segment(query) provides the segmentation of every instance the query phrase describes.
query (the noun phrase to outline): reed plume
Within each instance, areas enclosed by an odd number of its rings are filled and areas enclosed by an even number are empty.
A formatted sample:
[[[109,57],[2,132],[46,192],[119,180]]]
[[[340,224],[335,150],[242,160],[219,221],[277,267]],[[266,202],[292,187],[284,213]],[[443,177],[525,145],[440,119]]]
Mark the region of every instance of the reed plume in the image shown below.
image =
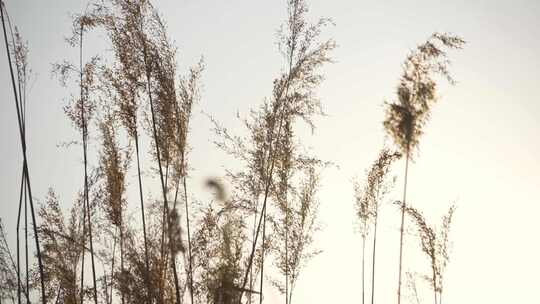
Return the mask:
[[[292,303],[292,297],[301,272],[311,258],[319,254],[322,251],[312,247],[315,239],[315,234],[320,228],[317,222],[319,203],[317,195],[320,184],[319,167],[310,164],[297,174],[300,175],[296,193],[294,190],[288,199],[286,210],[280,209],[282,218],[274,221],[276,238],[278,239],[273,242],[277,269],[285,278],[285,287],[280,280],[274,280],[273,283],[285,296],[286,303]]]
[[[434,304],[438,304],[442,303],[442,298],[444,278],[444,273],[449,260],[450,250],[449,239],[449,235],[451,223],[456,206],[451,206],[446,214],[442,219],[442,223],[440,227],[432,226],[428,224],[422,212],[412,207],[407,207],[406,212],[414,221],[419,234],[420,243],[422,252],[426,255],[430,263],[431,274],[426,276],[431,286],[434,296]]]
[[[181,180],[183,191],[183,197],[185,208],[188,259],[187,272],[191,303],[194,303],[193,260],[190,221],[190,204],[188,200],[188,189],[187,185],[188,169],[188,151],[189,147],[188,143],[189,125],[191,118],[193,105],[200,99],[200,78],[205,66],[202,57],[198,64],[190,68],[189,74],[185,77],[180,77],[178,87],[176,101],[174,105],[176,128],[176,133],[175,135],[176,141],[173,146],[175,149],[175,159],[177,160],[173,165],[173,180],[176,180],[176,188],[173,208],[176,212],[177,195],[179,190],[179,185]]]
[[[141,210],[142,228],[144,246],[145,276],[148,303],[154,297],[149,280],[150,266],[145,208],[141,170],[140,151],[139,117],[141,107],[145,105],[141,96],[145,87],[141,79],[144,69],[138,57],[137,48],[134,33],[135,24],[133,18],[128,18],[130,10],[134,10],[134,6],[128,6],[128,2],[117,1],[112,3],[112,7],[96,6],[93,12],[88,16],[96,21],[95,22],[106,30],[107,36],[110,41],[115,59],[111,67],[105,67],[103,74],[103,84],[110,93],[111,100],[115,107],[114,111],[127,132],[129,139],[134,140],[137,169],[137,174],[139,201]]]
[[[44,202],[39,211],[41,222],[39,233],[43,240],[43,254],[46,277],[45,283],[48,291],[47,297],[63,303],[68,303],[73,304],[80,303],[79,298],[81,291],[77,284],[79,265],[84,251],[89,250],[83,242],[84,238],[81,226],[85,225],[80,216],[80,214],[85,208],[84,190],[80,192],[67,217],[62,211],[60,205],[60,200],[51,187]],[[85,265],[80,265],[81,269]]]
[[[124,211],[126,208],[127,203],[124,197],[125,191],[125,178],[130,160],[129,150],[123,151],[118,142],[117,135],[117,127],[115,124],[115,117],[106,109],[105,117],[100,121],[99,126],[101,132],[102,142],[102,150],[100,153],[100,165],[101,173],[104,177],[104,192],[103,205],[108,221],[117,229],[119,236],[120,258],[120,278],[124,275],[125,271],[124,264],[124,236],[126,229],[124,222],[125,218]],[[122,286],[122,280],[120,280],[119,288],[121,296],[121,302],[125,304],[124,286]],[[114,259],[114,253],[112,258]]]
[[[114,61],[112,67],[103,67],[103,85],[113,106],[113,111],[126,129],[130,139],[134,139],[139,183],[139,195],[143,224],[143,235],[145,244],[145,261],[147,272],[151,272],[143,197],[139,147],[138,116],[141,112],[147,116],[146,124],[141,124],[148,132],[153,150],[151,154],[157,163],[159,177],[161,182],[164,207],[162,221],[164,229],[161,230],[161,251],[162,261],[158,265],[166,262],[165,257],[169,256],[174,278],[178,301],[180,301],[180,289],[174,254],[169,254],[175,246],[169,227],[171,222],[169,200],[170,190],[175,188],[173,209],[176,208],[177,197],[181,181],[183,188],[183,199],[186,205],[186,223],[188,234],[188,264],[192,264],[189,219],[188,193],[186,180],[188,169],[187,161],[189,122],[193,105],[199,98],[199,79],[204,66],[202,61],[190,70],[186,77],[176,77],[176,49],[167,37],[165,24],[149,1],[133,1],[117,0],[107,4],[95,3],[92,10],[85,15],[92,24],[106,30],[107,36],[111,42],[114,54]],[[147,282],[149,300],[153,297],[151,283]],[[186,271],[192,291],[191,266]],[[163,301],[162,288],[158,288],[158,300]],[[165,252],[165,243],[171,247]],[[150,111],[144,111],[147,106]]]
[[[245,269],[246,261],[245,247],[247,243],[245,212],[234,203],[228,194],[223,183],[217,179],[213,178],[206,181],[206,185],[214,194],[215,200],[200,210],[200,217],[193,236],[193,271],[197,276],[194,282],[194,293],[197,303],[229,304],[239,302],[240,287]]]
[[[246,194],[237,196],[237,203],[254,215],[253,240],[242,285],[240,289],[240,300],[248,282],[252,290],[253,278],[252,269],[256,255],[260,251],[260,302],[263,298],[264,260],[270,246],[266,239],[266,226],[268,214],[268,201],[272,200],[277,182],[276,171],[281,146],[289,135],[283,135],[288,125],[291,131],[297,119],[303,120],[313,129],[315,125],[314,118],[323,112],[315,91],[324,78],[318,70],[325,64],[331,61],[328,53],[336,47],[333,40],[319,42],[319,36],[323,28],[332,22],[328,19],[321,19],[312,25],[306,21],[308,7],[304,0],[288,1],[288,19],[278,33],[278,42],[280,51],[286,63],[286,70],[275,80],[271,98],[265,102],[258,110],[253,110],[248,118],[244,122],[250,134],[246,139],[232,135],[214,120],[216,133],[220,139],[216,145],[226,152],[245,162],[247,170],[239,173],[229,172],[229,176],[236,180],[233,184],[244,183],[234,187]],[[260,235],[263,243],[258,247]],[[288,269],[285,276],[288,277]]]
[[[377,227],[379,215],[379,207],[382,202],[393,186],[394,180],[388,180],[388,174],[392,164],[402,156],[399,152],[393,152],[386,148],[383,148],[367,173],[367,177],[363,186],[358,182],[354,182],[354,189],[356,204],[356,209],[357,215],[360,221],[360,231],[362,238],[362,303],[365,299],[365,288],[364,284],[365,276],[365,247],[366,239],[371,230],[371,226],[373,226],[372,263],[371,294],[371,302],[374,303],[375,285],[375,263],[376,253]]]
[[[408,56],[403,65],[403,72],[397,88],[397,101],[387,104],[386,117],[383,124],[388,134],[406,157],[403,198],[401,209],[400,248],[398,288],[398,304],[401,302],[401,295],[403,244],[403,238],[405,217],[407,181],[409,160],[419,144],[419,139],[424,132],[424,128],[430,117],[431,108],[437,100],[436,92],[437,83],[433,76],[439,75],[448,80],[451,85],[455,83],[448,70],[450,62],[444,49],[461,49],[465,42],[461,37],[445,33],[433,33],[426,42],[420,45]]]
[[[367,198],[369,197],[363,195],[361,186],[359,182],[355,181],[354,184],[354,192],[356,203],[356,209],[357,216],[360,221],[360,231],[362,239],[362,268],[361,272],[362,296],[362,303],[365,304],[365,251],[366,239],[368,236],[370,231],[370,227],[369,222],[373,216],[373,209],[370,205],[371,201]]]
[[[127,89],[122,93],[129,99],[120,107],[124,122],[131,136],[135,138],[138,151],[137,122],[136,115],[138,104],[135,100],[137,96],[136,91],[147,95],[150,111],[150,123],[149,132],[153,140],[154,156],[157,162],[158,171],[160,180],[164,206],[163,211],[163,224],[161,248],[162,263],[165,263],[164,237],[167,232],[171,251],[174,246],[170,235],[168,185],[169,166],[174,156],[171,150],[175,141],[175,126],[174,107],[176,102],[175,83],[175,72],[176,64],[174,59],[175,49],[170,44],[165,32],[165,27],[157,12],[148,1],[130,1],[118,0],[110,3],[110,6],[97,6],[95,19],[106,28],[115,50],[115,56],[120,63],[119,72],[125,74],[119,77],[120,83],[124,83]],[[174,256],[170,253],[170,264],[173,273],[177,298],[177,302],[181,301],[180,296],[180,289]],[[145,208],[142,199],[142,182],[139,182],[141,209]],[[158,301],[163,302],[163,289],[159,288]],[[148,258],[146,258],[147,271],[149,267]],[[148,289],[149,294],[153,291]]]

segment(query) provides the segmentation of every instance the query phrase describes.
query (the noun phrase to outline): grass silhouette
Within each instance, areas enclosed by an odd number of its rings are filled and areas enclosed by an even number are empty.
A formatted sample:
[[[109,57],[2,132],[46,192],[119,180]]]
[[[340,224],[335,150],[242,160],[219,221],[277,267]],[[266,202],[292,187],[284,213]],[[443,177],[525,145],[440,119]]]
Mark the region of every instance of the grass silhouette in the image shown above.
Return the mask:
[[[113,0],[108,2],[91,2],[85,12],[74,16],[68,44],[79,51],[79,64],[64,61],[53,65],[53,71],[62,85],[75,84],[78,89],[63,110],[80,136],[83,155],[84,181],[80,191],[67,212],[61,209],[62,201],[52,188],[35,216],[26,153],[26,89],[29,71],[27,60],[28,49],[18,32],[5,23],[5,7],[2,1],[2,22],[18,119],[23,158],[17,227],[17,258],[13,259],[0,221],[0,284],[0,298],[20,302],[40,298],[42,303],[177,303],[212,303],[217,304],[267,302],[272,291],[278,291],[284,304],[291,304],[304,268],[320,251],[315,245],[319,224],[319,191],[322,186],[321,172],[331,164],[308,153],[298,127],[304,125],[313,131],[317,126],[317,119],[324,115],[318,92],[336,44],[333,39],[324,39],[324,29],[334,23],[325,17],[310,23],[308,2],[304,0],[287,0],[287,17],[277,34],[277,44],[283,59],[282,69],[273,81],[270,96],[241,119],[247,135],[237,137],[211,116],[216,147],[241,163],[239,169],[227,169],[223,179],[208,179],[207,186],[216,194],[209,202],[190,196],[190,131],[194,109],[201,98],[201,83],[206,64],[202,59],[183,74],[178,72],[177,49],[167,31],[166,22],[149,0]],[[381,204],[389,198],[395,179],[389,175],[397,159],[405,158],[403,199],[399,203],[401,215],[398,290],[398,304],[402,296],[403,241],[406,219],[411,219],[420,236],[420,248],[428,258],[431,271],[429,278],[436,304],[442,301],[444,272],[449,260],[449,232],[454,208],[444,217],[441,227],[430,226],[422,213],[407,202],[407,181],[410,161],[414,160],[433,107],[437,100],[438,76],[453,84],[446,50],[463,48],[463,38],[445,33],[435,33],[406,57],[394,101],[385,103],[386,111],[383,126],[396,147],[382,149],[366,173],[365,180],[354,184],[356,214],[361,226],[362,248],[362,304],[366,301],[366,247],[371,248],[371,304],[375,303],[377,236]],[[95,55],[85,61],[83,44],[87,34],[101,31],[110,52],[107,56]],[[28,205],[34,231],[37,265],[31,265],[28,239]],[[19,237],[23,215],[24,219],[26,269],[22,269]],[[137,196],[135,206],[126,192],[132,178],[136,178]],[[150,197],[150,185],[159,179],[159,198]],[[138,224],[128,211],[131,205],[141,209],[136,216],[143,225]],[[146,154],[153,163],[145,172],[141,167]],[[89,263],[92,271],[91,283],[86,272]],[[94,140],[99,149],[88,148]],[[408,273],[409,283],[416,277]],[[84,261],[89,251],[91,261]]]

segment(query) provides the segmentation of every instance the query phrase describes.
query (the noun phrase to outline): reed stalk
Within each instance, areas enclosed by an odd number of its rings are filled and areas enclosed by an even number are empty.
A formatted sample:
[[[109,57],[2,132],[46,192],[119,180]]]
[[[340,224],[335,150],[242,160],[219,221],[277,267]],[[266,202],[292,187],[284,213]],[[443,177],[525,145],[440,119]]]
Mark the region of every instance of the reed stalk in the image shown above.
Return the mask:
[[[0,16],[1,18],[7,57],[10,73],[15,105],[16,107],[17,117],[23,157],[23,170],[27,188],[34,233],[34,238],[36,247],[39,271],[39,277],[41,285],[41,302],[45,304],[47,299],[45,291],[43,265],[36,220],[32,195],[27,158],[25,130],[23,123],[23,116],[21,107],[24,106],[18,98],[17,90],[10,51],[8,42],[4,12],[6,11],[5,6],[3,1],[0,1]]]

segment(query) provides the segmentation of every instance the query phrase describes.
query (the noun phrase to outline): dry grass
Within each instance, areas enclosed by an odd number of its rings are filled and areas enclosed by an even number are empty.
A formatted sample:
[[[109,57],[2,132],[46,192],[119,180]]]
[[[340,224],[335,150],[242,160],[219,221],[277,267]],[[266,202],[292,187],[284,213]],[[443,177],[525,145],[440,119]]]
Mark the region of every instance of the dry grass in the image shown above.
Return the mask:
[[[243,120],[248,136],[235,136],[213,119],[217,147],[244,164],[240,169],[226,172],[224,180],[210,179],[206,185],[215,192],[215,202],[197,202],[189,199],[188,179],[190,174],[190,125],[195,106],[201,98],[201,77],[206,65],[202,59],[183,75],[178,72],[176,48],[167,34],[167,26],[153,5],[147,0],[114,0],[92,3],[84,14],[74,16],[68,44],[80,52],[79,64],[64,61],[53,65],[53,72],[63,86],[77,85],[79,90],[72,95],[63,110],[82,138],[85,183],[68,212],[63,212],[59,197],[51,190],[39,211],[40,225],[34,225],[41,276],[37,276],[36,265],[23,276],[17,246],[17,263],[13,259],[0,221],[0,284],[0,298],[17,299],[30,298],[41,282],[42,302],[80,304],[90,301],[97,303],[180,303],[184,302],[225,304],[263,302],[266,288],[273,287],[282,294],[285,303],[290,304],[303,269],[320,250],[314,247],[318,225],[320,174],[330,164],[306,153],[296,129],[302,122],[314,131],[323,112],[317,91],[324,78],[320,69],[332,62],[330,55],[336,46],[332,39],[321,39],[322,31],[333,22],[325,17],[310,23],[308,6],[305,0],[287,0],[287,18],[278,31],[277,42],[284,62],[282,72],[274,79],[270,95]],[[374,304],[376,243],[379,209],[395,182],[389,176],[391,166],[403,155],[409,160],[417,148],[436,98],[437,75],[453,83],[445,50],[462,48],[464,41],[456,36],[435,33],[407,57],[398,86],[396,102],[388,103],[384,126],[399,150],[382,149],[362,183],[355,183],[356,212],[360,222],[364,250],[367,237],[373,232],[371,298]],[[432,271],[431,279],[436,304],[441,302],[444,271],[449,260],[448,233],[454,209],[450,209],[440,229],[428,225],[422,214],[406,204],[406,183],[401,211],[414,220],[419,231],[422,251],[428,256]],[[7,49],[14,59],[18,83],[14,87],[24,152],[25,92],[30,73],[27,58],[28,48],[17,31]],[[108,60],[94,55],[84,62],[83,38],[96,30],[103,30],[112,55]],[[137,166],[138,198],[143,230],[127,211],[131,202],[126,193],[133,156]],[[27,196],[33,211],[26,154],[21,185],[21,205]],[[159,178],[161,195],[160,199],[144,198],[150,192],[144,186],[149,178]],[[140,157],[147,152],[154,161],[146,176],[142,174]],[[92,285],[85,276],[85,256],[89,251],[92,265]],[[139,140],[150,142],[150,149],[145,151]],[[88,162],[94,155],[99,161],[93,165]],[[100,147],[89,150],[89,141]],[[27,277],[31,284],[21,284]]]

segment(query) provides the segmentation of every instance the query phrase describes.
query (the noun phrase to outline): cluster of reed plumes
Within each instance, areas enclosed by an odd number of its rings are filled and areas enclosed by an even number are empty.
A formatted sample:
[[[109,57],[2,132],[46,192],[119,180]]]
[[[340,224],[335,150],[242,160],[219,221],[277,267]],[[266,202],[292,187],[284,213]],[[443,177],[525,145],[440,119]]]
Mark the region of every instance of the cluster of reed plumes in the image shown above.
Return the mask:
[[[202,59],[183,76],[178,72],[175,47],[168,36],[165,23],[149,0],[113,0],[90,3],[85,13],[73,16],[72,36],[65,40],[79,53],[79,63],[64,61],[53,64],[53,73],[65,88],[77,86],[63,110],[79,134],[83,163],[81,189],[68,211],[52,188],[35,213],[26,155],[25,130],[26,88],[29,72],[27,57],[28,49],[17,31],[13,31],[2,1],[2,22],[18,117],[23,159],[18,218],[16,260],[12,256],[0,221],[0,300],[9,299],[14,303],[39,299],[40,303],[214,303],[218,304],[263,302],[270,287],[281,293],[286,304],[290,304],[302,270],[310,259],[321,252],[313,246],[318,226],[320,174],[330,163],[306,153],[295,129],[302,122],[313,130],[318,116],[324,114],[316,92],[323,79],[320,68],[332,62],[330,54],[336,45],[334,41],[321,39],[321,32],[333,21],[323,18],[313,23],[307,22],[308,6],[304,0],[287,0],[287,20],[278,33],[278,46],[284,62],[282,72],[275,78],[270,96],[243,120],[247,135],[243,137],[230,133],[221,123],[210,117],[214,126],[216,147],[242,163],[241,169],[227,170],[223,179],[209,179],[206,186],[216,194],[212,202],[203,203],[190,195],[189,180],[190,123],[194,107],[201,98],[201,77],[205,67]],[[364,259],[366,239],[373,231],[371,297],[374,303],[376,242],[379,208],[396,181],[388,177],[392,165],[404,155],[408,161],[417,144],[435,98],[435,82],[431,77],[435,72],[451,80],[442,47],[459,48],[464,43],[460,38],[444,34],[435,34],[407,58],[398,89],[398,101],[390,104],[384,124],[399,150],[383,149],[369,171],[365,185],[355,184],[357,212],[362,228],[362,298],[364,302]],[[433,272],[431,277],[436,302],[441,300],[444,270],[448,261],[448,232],[453,211],[446,217],[440,232],[427,224],[422,214],[405,202],[405,194],[401,203],[403,233],[405,213],[418,225],[423,252],[429,257]],[[103,34],[112,56],[85,55],[85,38],[97,31]],[[26,263],[22,263],[19,236],[22,211],[24,215],[24,238]],[[28,235],[34,237],[37,265],[31,264]],[[127,190],[131,176],[136,176],[137,197],[128,196]],[[148,185],[158,179],[160,197],[150,197]],[[30,210],[33,234],[28,233],[28,206]],[[146,154],[152,161],[150,166],[141,160]]]
[[[288,1],[288,19],[279,32],[279,48],[284,58],[284,72],[275,79],[271,96],[245,120],[248,136],[243,138],[229,134],[215,119],[216,146],[246,164],[243,170],[227,172],[224,180],[208,180],[208,186],[216,191],[215,202],[193,204],[189,194],[189,127],[193,107],[200,98],[200,79],[205,66],[202,60],[181,77],[177,72],[176,49],[167,35],[165,23],[148,0],[114,0],[107,3],[90,3],[85,13],[74,16],[68,44],[79,52],[79,63],[64,61],[53,64],[53,73],[63,86],[79,86],[63,109],[80,135],[82,149],[84,177],[79,195],[66,215],[52,187],[38,212],[40,223],[33,222],[40,276],[33,269],[19,270],[19,262],[8,263],[11,256],[7,243],[1,247],[2,282],[10,282],[0,296],[14,301],[38,297],[42,303],[183,303],[241,303],[263,301],[265,287],[273,286],[283,293],[286,302],[290,303],[302,268],[310,258],[319,252],[312,247],[317,224],[319,173],[328,164],[313,156],[304,154],[293,130],[298,122],[303,121],[314,129],[316,116],[323,113],[315,91],[324,77],[317,71],[330,60],[329,54],[336,44],[331,40],[319,41],[320,32],[332,21],[323,18],[312,24],[305,19],[309,8],[303,0]],[[95,31],[104,32],[113,56],[85,55],[85,37]],[[156,176],[159,180],[161,194],[159,199],[145,197],[144,182]],[[27,63],[17,44],[6,44],[8,53],[14,53],[17,72],[22,74]],[[132,167],[136,167],[138,202],[135,206],[126,191]],[[142,168],[142,153],[147,153],[154,162],[152,168]],[[140,222],[128,212],[130,204],[140,210]],[[24,79],[19,75],[19,89],[15,94],[24,94]],[[148,143],[149,151],[145,151],[141,139]],[[225,184],[231,185],[230,196],[225,189]],[[25,201],[32,196],[20,194]]]
[[[397,100],[393,102],[386,102],[386,116],[383,124],[388,135],[393,141],[397,151],[392,153],[388,148],[384,148],[369,171],[364,186],[358,182],[354,183],[356,209],[362,238],[362,303],[365,303],[365,242],[373,226],[371,297],[371,303],[374,303],[375,293],[375,272],[377,229],[379,205],[386,200],[386,196],[394,185],[396,177],[392,179],[388,177],[391,164],[405,155],[405,165],[403,199],[396,202],[401,212],[397,303],[401,303],[402,289],[403,248],[406,215],[409,215],[418,230],[421,250],[428,256],[432,275],[419,275],[428,281],[433,291],[435,304],[442,302],[443,273],[449,260],[449,237],[450,224],[454,211],[453,205],[444,219],[440,232],[428,224],[422,213],[407,203],[407,179],[409,167],[409,161],[418,147],[420,138],[429,119],[432,106],[437,100],[437,84],[435,76],[441,76],[451,84],[455,83],[448,70],[449,62],[445,49],[461,49],[465,42],[462,38],[446,33],[434,33],[422,44],[412,51],[403,64],[403,72],[397,87]],[[416,277],[408,271],[410,289],[414,299],[419,301],[415,282]]]

